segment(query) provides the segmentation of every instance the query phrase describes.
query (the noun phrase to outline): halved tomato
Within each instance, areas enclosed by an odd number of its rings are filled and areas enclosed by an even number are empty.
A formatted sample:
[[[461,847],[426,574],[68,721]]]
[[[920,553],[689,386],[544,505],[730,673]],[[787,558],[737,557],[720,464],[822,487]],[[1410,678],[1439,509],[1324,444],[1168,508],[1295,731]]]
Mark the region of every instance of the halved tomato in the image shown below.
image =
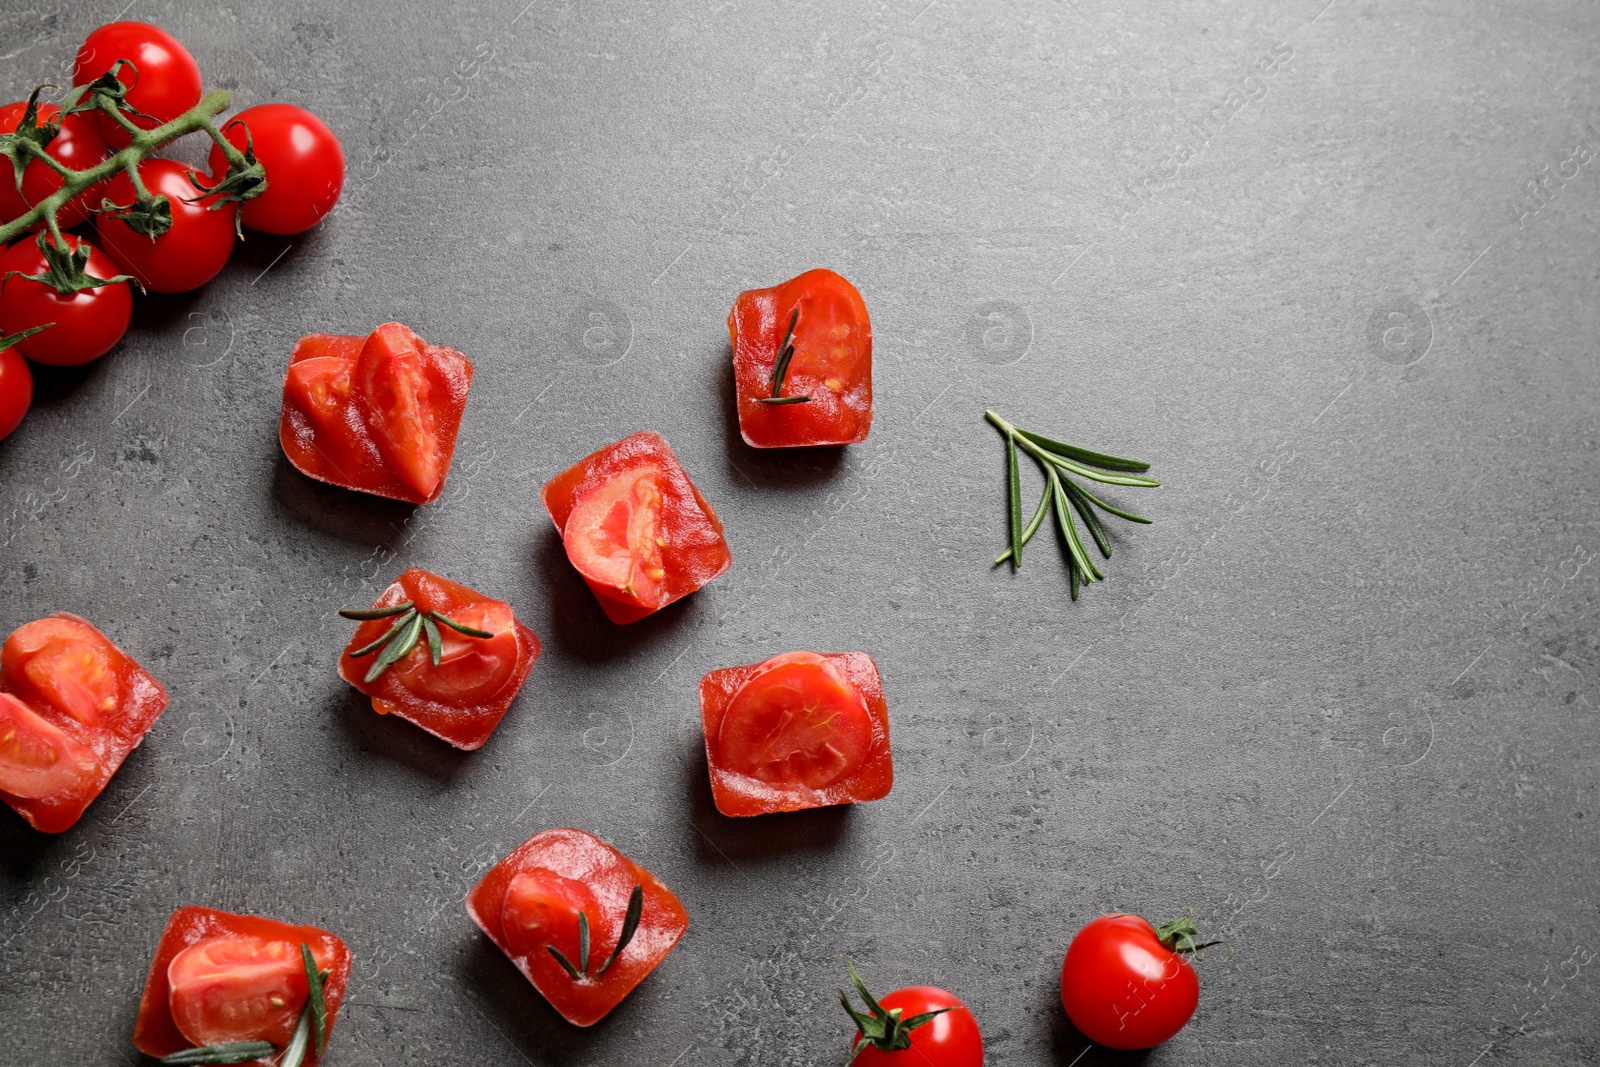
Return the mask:
[[[702,678],[700,691],[707,758],[715,804],[723,815],[746,816],[878,799],[888,794],[894,781],[887,712],[877,668],[869,656],[856,652],[820,654],[806,651],[782,654],[759,664],[711,671]]]
[[[603,948],[599,942],[607,937],[606,925],[594,896],[585,883],[542,867],[533,867],[518,873],[508,885],[501,918],[507,945],[514,954],[525,956],[545,955],[552,946],[577,968],[584,968],[585,962],[581,957],[579,918],[583,914],[590,928],[590,958],[602,962],[617,938],[614,930]]]
[[[662,471],[657,466],[646,466],[618,473],[580,498],[568,519],[562,538],[571,563],[594,584],[601,586],[616,600],[648,607],[658,604],[665,571],[662,565]]]
[[[167,969],[172,1017],[179,1031],[196,1046],[263,1039],[281,1047],[288,1043],[308,996],[308,985],[299,944],[247,935],[215,937],[192,945],[175,954]],[[331,961],[317,958],[319,970]]]
[[[122,701],[123,687],[118,668],[122,655],[95,627],[81,620],[54,615],[24,625],[12,633],[0,651],[0,665],[11,691],[28,704],[53,706],[85,726],[99,726],[115,713]]]
[[[447,457],[441,443],[436,410],[435,391],[442,397],[449,389],[440,372],[424,358],[424,343],[412,330],[395,322],[378,327],[366,341],[353,369],[359,384],[359,403],[382,454],[409,487],[424,498],[431,498],[444,478]]]
[[[463,707],[474,705],[491,699],[503,690],[518,667],[520,656],[517,626],[510,606],[504,602],[484,600],[449,610],[448,615],[453,621],[495,635],[488,638],[476,638],[464,635],[447,626],[439,626],[442,648],[439,666],[434,667],[425,642],[420,642],[417,650],[394,666],[396,678],[406,689],[423,698]]]
[[[810,789],[823,789],[863,765],[873,743],[873,723],[865,700],[833,664],[813,652],[795,652],[773,658],[735,694],[723,716],[716,742],[723,766],[776,785],[801,784]]]
[[[25,799],[42,799],[75,792],[94,782],[96,759],[94,752],[39,715],[12,694],[0,693],[0,791]]]

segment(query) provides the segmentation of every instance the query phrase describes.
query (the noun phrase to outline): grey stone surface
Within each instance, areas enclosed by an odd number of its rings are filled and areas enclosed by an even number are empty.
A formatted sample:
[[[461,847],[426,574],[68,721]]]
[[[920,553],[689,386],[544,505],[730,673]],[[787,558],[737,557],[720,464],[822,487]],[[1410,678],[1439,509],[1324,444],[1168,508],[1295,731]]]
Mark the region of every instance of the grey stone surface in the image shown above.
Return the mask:
[[[1067,2],[387,4],[140,4],[128,12],[173,30],[240,105],[287,99],[323,114],[345,142],[351,178],[336,216],[303,239],[254,238],[202,293],[143,300],[121,349],[83,372],[42,375],[36,410],[0,451],[0,628],[61,609],[88,615],[167,684],[173,703],[77,829],[47,838],[0,812],[0,1062],[131,1064],[129,1034],[150,953],[171,908],[194,902],[322,924],[346,938],[358,961],[329,1064],[836,1064],[848,1033],[832,995],[848,951],[880,990],[923,981],[956,989],[979,1016],[994,1065],[1136,1062],[1088,1050],[1058,1009],[1057,968],[1073,930],[1105,909],[1167,918],[1188,908],[1234,951],[1207,953],[1199,1015],[1148,1064],[1582,1064],[1600,1059],[1596,702],[1600,703],[1597,206],[1598,9],[1582,2],[1238,0],[1155,5]],[[880,803],[752,821],[720,818],[706,787],[694,687],[702,671],[796,648],[865,649],[881,664],[891,709],[898,782]],[[538,828],[594,830],[658,873],[688,904],[691,932],[652,978],[593,1030],[565,1026],[470,924],[460,900],[479,872]],[[286,464],[275,439],[282,372],[291,343],[306,331],[361,331],[394,318],[469,354],[478,369],[446,498],[415,510],[310,483]],[[485,750],[462,755],[368,709],[331,668],[348,630],[330,611],[365,602],[406,565],[423,565],[510,600],[546,643],[524,693]],[[536,495],[543,480],[589,450],[646,426],[663,432],[726,523],[736,563],[726,577],[657,618],[609,626],[564,559]],[[864,291],[876,328],[877,421],[869,442],[837,455],[766,455],[744,448],[731,421],[724,318],[734,293],[819,264],[840,269]],[[1002,542],[1002,454],[986,406],[1028,425],[1153,460],[1165,487],[1135,497],[1157,524],[1118,532],[1110,579],[1073,604],[1047,541],[1016,578],[986,566]],[[8,93],[51,79],[113,6],[44,1],[0,13]]]

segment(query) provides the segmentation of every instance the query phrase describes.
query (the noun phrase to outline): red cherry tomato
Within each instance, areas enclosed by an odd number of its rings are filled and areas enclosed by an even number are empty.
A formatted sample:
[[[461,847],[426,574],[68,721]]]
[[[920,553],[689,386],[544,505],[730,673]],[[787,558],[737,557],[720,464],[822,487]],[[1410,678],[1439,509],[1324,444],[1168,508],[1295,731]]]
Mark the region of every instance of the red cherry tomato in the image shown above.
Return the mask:
[[[247,227],[272,234],[293,235],[312,228],[331,210],[341,193],[345,174],[345,162],[340,142],[319,117],[297,106],[273,102],[244,110],[227,123],[223,132],[231,144],[243,151],[248,141],[267,176],[267,191],[243,203],[243,222]],[[215,178],[221,178],[229,167],[223,148],[213,145],[208,162]]]
[[[652,606],[660,600],[660,582],[664,575],[661,534],[663,494],[661,469],[647,465],[618,473],[579,500],[568,519],[562,538],[569,558],[582,575],[595,584],[604,587],[612,598],[630,604]]]
[[[863,696],[831,661],[812,652],[796,652],[770,659],[762,671],[739,688],[723,716],[716,743],[721,765],[763,781],[781,785],[800,784],[819,791],[857,770],[865,761],[874,741],[873,721]]]
[[[447,626],[439,626],[442,649],[439,666],[434,666],[424,643],[419,643],[419,650],[394,665],[397,681],[408,690],[427,699],[459,707],[475,705],[486,701],[502,691],[518,665],[519,657],[518,635],[510,605],[497,601],[481,601],[448,612],[451,619],[464,625],[493,634],[491,638],[474,638],[460,633]]]
[[[534,867],[517,873],[507,888],[501,919],[507,944],[513,953],[522,956],[545,955],[552,946],[577,968],[584,968],[580,946],[579,915],[585,915],[591,927],[590,958],[597,963],[606,957],[597,953],[596,935],[605,933],[595,925],[604,916],[587,884],[542,867]],[[613,934],[609,943],[614,945],[616,938]],[[609,945],[601,951],[609,952]]]
[[[885,1012],[901,1008],[901,1018],[906,1020],[923,1013],[944,1010],[932,1019],[910,1031],[910,1048],[891,1051],[868,1044],[860,1047],[852,1062],[852,1067],[982,1067],[984,1056],[982,1037],[975,1017],[952,993],[935,987],[917,986],[898,990],[878,999]],[[858,1030],[855,1041],[860,1042],[863,1034]]]
[[[1061,976],[1061,1001],[1072,1023],[1090,1040],[1113,1049],[1147,1049],[1168,1040],[1190,1020],[1198,1004],[1199,984],[1192,966],[1145,920],[1134,915],[1114,914],[1095,919],[1076,934],[1066,953]]]
[[[123,702],[125,682],[120,665],[124,657],[99,630],[83,620],[52,615],[26,624],[13,632],[0,649],[0,667],[13,693],[30,704],[57,708],[85,726],[117,725],[106,720],[116,714]]]
[[[41,799],[71,793],[91,784],[96,774],[96,756],[91,749],[77,741],[11,694],[0,692],[0,791],[25,799]]]
[[[130,228],[124,220],[104,213],[98,217],[97,228],[102,246],[123,271],[136,277],[147,290],[168,293],[188,292],[210,281],[226,264],[235,242],[234,216],[237,206],[228,203],[212,211],[210,201],[190,202],[201,193],[187,176],[188,168],[175,160],[151,159],[139,164],[140,176],[153,196],[167,196],[173,221],[168,231],[153,239]],[[131,178],[123,171],[108,183],[103,197],[119,207],[134,204],[135,192]]]
[[[30,408],[33,391],[32,376],[25,359],[13,346],[0,352],[0,439],[3,439],[16,429]]]
[[[57,132],[45,149],[49,156],[72,170],[85,170],[103,161],[106,156],[106,146],[92,115],[77,113],[62,119]],[[40,160],[34,158],[26,166],[19,195],[10,164],[0,170],[0,220],[18,219],[35,205],[62,187],[65,179]],[[68,229],[87,221],[93,209],[100,201],[102,186],[91,187],[69,201],[56,215],[60,226]],[[26,110],[25,100],[0,107],[0,134],[15,132]],[[36,119],[41,126],[59,115],[60,109],[57,105],[40,103]],[[41,220],[31,228],[38,229],[45,225]]]
[[[299,946],[289,942],[236,934],[200,942],[181,950],[168,965],[172,1017],[180,1032],[197,1046],[249,1040],[265,1040],[281,1047],[289,1041],[309,991]]]
[[[444,369],[424,356],[422,340],[408,328],[395,322],[378,327],[364,344],[352,371],[357,401],[385,459],[409,487],[424,498],[431,498],[444,480],[449,458],[442,439],[438,398],[446,397],[451,390]]]
[[[132,296],[128,282],[114,282],[62,296],[51,285],[14,275],[0,282],[0,335],[18,332],[47,323],[52,327],[17,343],[16,348],[31,360],[48,365],[73,366],[88,363],[110,351],[125,334],[132,316]],[[0,252],[0,277],[13,270],[23,275],[44,275],[46,260],[31,236]],[[109,257],[92,245],[85,272],[96,278],[114,278],[119,272]],[[89,242],[70,234],[64,237],[74,249]]]
[[[73,84],[84,85],[107,73],[117,60],[128,60],[137,70],[122,67],[117,78],[124,86],[126,102],[147,117],[129,116],[135,125],[148,130],[176,118],[199,103],[203,91],[199,67],[190,53],[175,37],[154,25],[130,21],[102,25],[89,34],[76,56]],[[95,116],[106,144],[115,150],[125,147],[131,142],[126,130],[102,112]]]

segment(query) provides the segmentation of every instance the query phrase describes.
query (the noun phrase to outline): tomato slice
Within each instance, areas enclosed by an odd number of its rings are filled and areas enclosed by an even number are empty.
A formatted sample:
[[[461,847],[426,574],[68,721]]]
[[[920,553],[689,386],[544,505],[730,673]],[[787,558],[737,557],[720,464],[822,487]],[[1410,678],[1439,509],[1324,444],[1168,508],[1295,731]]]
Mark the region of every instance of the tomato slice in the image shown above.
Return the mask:
[[[285,940],[269,940],[251,935],[232,935],[208,939],[189,946],[173,957],[168,967],[171,1015],[182,1035],[197,1046],[248,1040],[265,1040],[281,1047],[288,1043],[309,993],[299,945]]]
[[[586,963],[580,958],[579,913],[585,913],[591,927],[590,957],[596,968],[604,959],[597,944],[602,931],[595,926],[599,911],[594,895],[586,884],[542,867],[532,867],[517,874],[508,885],[501,916],[502,927],[507,943],[513,954],[541,958],[547,955],[547,947],[554,946],[576,967],[583,969]]]
[[[97,629],[80,620],[50,616],[27,624],[13,632],[0,650],[0,664],[12,690],[21,699],[34,705],[49,704],[86,726],[98,726],[122,704],[123,684],[116,665],[122,656]]]
[[[91,749],[75,740],[11,694],[0,693],[0,790],[25,799],[43,799],[69,795],[93,783],[97,758]]]
[[[722,762],[731,769],[772,784],[801,784],[812,789],[822,789],[855,771],[866,761],[872,742],[873,723],[864,697],[832,663],[815,653],[795,652],[768,660],[767,668],[744,683],[731,700],[720,726],[717,742]]]
[[[403,482],[423,497],[432,497],[445,476],[445,463],[436,416],[437,406],[446,399],[424,352],[424,343],[412,330],[396,322],[378,327],[367,340],[356,363],[356,385],[370,429],[381,451]]]
[[[503,602],[484,601],[445,611],[449,618],[464,625],[494,634],[492,638],[475,638],[464,635],[442,624],[438,624],[442,647],[440,665],[434,666],[425,640],[419,641],[417,648],[393,668],[400,683],[408,690],[426,698],[457,706],[475,705],[491,698],[505,687],[517,665],[519,651],[512,610]]]
[[[666,576],[661,552],[666,543],[662,529],[663,471],[659,466],[647,465],[618,473],[579,499],[568,516],[563,532],[563,542],[571,562],[589,581],[608,588],[613,598],[642,606],[655,606],[662,598],[661,580]]]

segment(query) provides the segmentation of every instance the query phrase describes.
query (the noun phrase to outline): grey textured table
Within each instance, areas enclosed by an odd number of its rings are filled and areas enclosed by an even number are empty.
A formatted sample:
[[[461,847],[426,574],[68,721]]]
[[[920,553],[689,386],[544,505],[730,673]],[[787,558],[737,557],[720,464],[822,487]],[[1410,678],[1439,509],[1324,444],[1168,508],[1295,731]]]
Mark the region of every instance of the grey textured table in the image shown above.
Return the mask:
[[[1303,0],[1132,5],[1091,2],[754,3],[669,11],[623,3],[139,5],[128,13],[173,30],[241,106],[280,98],[317,110],[344,139],[351,175],[337,215],[303,239],[251,238],[221,278],[192,297],[143,300],[121,349],[83,372],[42,375],[35,411],[0,451],[0,629],[61,609],[91,617],[167,684],[173,703],[76,830],[47,838],[0,812],[0,1062],[122,1065],[150,952],[171,909],[194,902],[320,924],[343,936],[358,960],[330,1064],[842,1064],[848,1028],[832,997],[847,950],[879,990],[924,981],[957,990],[984,1026],[991,1064],[1087,1064],[1134,1061],[1086,1047],[1058,1008],[1057,968],[1073,930],[1105,909],[1195,917],[1234,946],[1203,961],[1200,1012],[1149,1064],[1581,1064],[1600,1058],[1597,805],[1600,531],[1596,266],[1600,7],[1579,2]],[[881,803],[745,822],[716,814],[706,785],[695,686],[702,672],[796,648],[867,650],[881,664],[890,703],[898,782]],[[654,975],[592,1031],[566,1027],[469,922],[460,899],[481,871],[536,829],[589,828],[651,868],[687,902],[691,931]],[[394,318],[469,354],[478,369],[446,497],[416,510],[310,483],[286,464],[275,436],[285,357],[302,332],[361,331]],[[349,629],[328,612],[365,603],[406,565],[423,565],[510,600],[546,644],[523,695],[485,750],[462,755],[370,710],[331,668]],[[611,627],[566,562],[537,497],[543,480],[589,450],[646,426],[663,432],[726,523],[735,566],[705,591],[641,624]],[[876,329],[877,420],[869,442],[835,455],[772,455],[744,448],[733,425],[724,318],[734,294],[819,265],[840,269],[866,294]],[[1119,530],[1109,579],[1074,604],[1046,539],[1015,578],[986,566],[1003,541],[1002,451],[985,406],[1027,425],[1153,460],[1163,489],[1125,494],[1158,522]],[[10,96],[48,79],[118,6],[45,3],[0,14]]]

